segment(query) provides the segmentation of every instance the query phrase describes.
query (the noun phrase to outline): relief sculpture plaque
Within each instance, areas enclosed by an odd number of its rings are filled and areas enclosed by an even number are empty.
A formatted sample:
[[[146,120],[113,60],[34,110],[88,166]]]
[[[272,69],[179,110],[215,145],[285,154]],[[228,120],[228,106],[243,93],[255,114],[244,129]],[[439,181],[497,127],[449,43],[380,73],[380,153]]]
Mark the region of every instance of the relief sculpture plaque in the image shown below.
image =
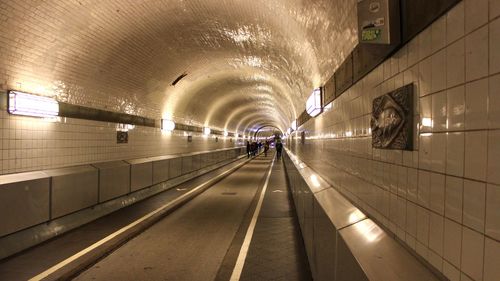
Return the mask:
[[[413,150],[413,135],[414,131],[413,120],[414,103],[413,94],[413,84],[410,84],[377,98],[373,100],[372,115],[371,120],[372,142],[373,148],[385,149],[408,150]]]

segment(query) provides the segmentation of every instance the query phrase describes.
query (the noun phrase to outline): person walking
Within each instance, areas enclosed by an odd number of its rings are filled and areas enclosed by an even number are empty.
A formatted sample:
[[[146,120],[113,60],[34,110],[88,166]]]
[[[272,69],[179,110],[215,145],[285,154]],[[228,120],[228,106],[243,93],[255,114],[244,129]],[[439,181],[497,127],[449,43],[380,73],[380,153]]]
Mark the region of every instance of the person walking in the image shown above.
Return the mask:
[[[284,145],[280,142],[277,142],[276,145],[276,151],[277,159],[280,159],[281,157],[283,146]]]
[[[249,141],[247,141],[247,151],[246,149],[247,153],[247,158],[250,158],[251,152],[251,146]]]
[[[258,147],[257,143],[255,141],[253,142],[252,143],[252,156],[256,157],[255,156],[257,155],[257,151]]]
[[[266,141],[264,145],[264,151],[265,157],[267,157],[267,153],[269,149],[269,141]]]

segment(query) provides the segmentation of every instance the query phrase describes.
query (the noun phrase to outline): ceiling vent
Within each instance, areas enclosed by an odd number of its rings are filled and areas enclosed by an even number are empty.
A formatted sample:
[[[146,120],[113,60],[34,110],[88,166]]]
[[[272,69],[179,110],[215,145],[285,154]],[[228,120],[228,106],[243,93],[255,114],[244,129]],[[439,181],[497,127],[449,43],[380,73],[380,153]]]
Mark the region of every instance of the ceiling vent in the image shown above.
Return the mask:
[[[183,73],[174,80],[171,85],[174,86],[181,80],[186,76],[187,76],[187,73]]]

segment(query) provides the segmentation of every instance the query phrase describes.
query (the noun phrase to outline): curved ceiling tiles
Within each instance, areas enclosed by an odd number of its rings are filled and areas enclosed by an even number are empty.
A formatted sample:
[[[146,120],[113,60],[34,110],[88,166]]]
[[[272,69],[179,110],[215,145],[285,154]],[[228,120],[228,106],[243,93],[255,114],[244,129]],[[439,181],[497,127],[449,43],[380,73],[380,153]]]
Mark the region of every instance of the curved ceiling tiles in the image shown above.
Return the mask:
[[[209,126],[230,131],[257,130],[263,123],[286,131],[289,125],[304,109],[305,101],[312,89],[321,85],[356,44],[356,0],[188,0],[42,1],[22,0],[14,1],[0,0],[0,12],[6,20],[0,23],[2,30],[12,31],[2,36],[3,47],[0,51],[1,61],[9,60],[11,69],[0,69],[8,74],[6,87],[54,96],[63,101],[157,118],[170,117],[179,122]],[[171,83],[183,72],[188,75],[173,87]]]

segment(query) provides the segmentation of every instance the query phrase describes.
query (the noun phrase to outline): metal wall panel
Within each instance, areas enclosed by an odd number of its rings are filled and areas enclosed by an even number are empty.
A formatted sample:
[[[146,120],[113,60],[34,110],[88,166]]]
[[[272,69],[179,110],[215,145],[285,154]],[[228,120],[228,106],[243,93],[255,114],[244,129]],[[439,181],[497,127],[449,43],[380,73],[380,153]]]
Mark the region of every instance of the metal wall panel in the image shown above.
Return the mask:
[[[50,178],[42,172],[30,172],[17,174],[0,176],[0,237],[11,233],[49,220],[50,184]]]
[[[384,61],[385,59],[396,47],[392,45],[382,45],[360,44],[352,51],[353,61],[353,79],[355,83],[360,80],[371,71],[378,65]]]
[[[193,155],[192,158],[192,167],[194,171],[195,169],[195,171],[200,169],[201,165],[201,157],[198,153],[197,155]]]
[[[99,170],[99,202],[103,202],[126,194],[130,192],[130,164],[123,161],[110,161],[112,162],[97,163],[92,165]]]
[[[169,177],[170,179],[173,178],[180,176],[182,173],[182,159],[180,158],[174,158],[170,160],[169,173]]]
[[[182,158],[182,174],[186,174],[191,172],[192,170],[192,156],[185,156],[183,157]]]
[[[402,21],[402,31],[403,43],[407,42],[434,21],[441,15],[450,9],[455,5],[461,1],[459,0],[443,0],[425,1],[403,0],[401,1]]]
[[[314,242],[313,261],[310,265],[314,280],[319,281],[328,281],[332,280],[332,276],[335,276],[335,269],[334,265],[335,263],[336,243],[338,232],[331,222],[329,218],[315,198],[313,204],[314,213],[313,226],[313,240]]]
[[[341,281],[350,281],[354,280],[359,281],[366,281],[370,280],[365,274],[363,270],[360,266],[355,257],[344,240],[341,235],[338,234],[336,244],[337,256],[335,262],[337,263],[334,265],[335,269],[335,278],[332,280]],[[373,279],[376,280],[393,280],[391,279]],[[404,279],[398,279],[401,280],[406,280]]]
[[[334,75],[335,79],[336,93],[336,97],[340,96],[343,92],[350,88],[353,84],[353,57],[351,53],[346,59],[339,67],[335,73]]]
[[[314,212],[313,205],[314,195],[305,183],[304,185],[304,189],[302,194],[303,200],[304,216],[304,220],[303,224],[304,228],[302,230],[302,234],[306,251],[308,258],[310,264],[312,264],[314,255],[313,238],[313,224]]]
[[[208,153],[202,153],[204,154],[200,154],[200,168],[204,168],[208,166]]]
[[[131,191],[135,191],[152,185],[153,172],[151,159],[147,159],[127,160],[131,165]]]
[[[213,155],[212,153],[208,153],[204,155],[206,160],[206,166],[209,166],[213,164]]]
[[[327,80],[325,84],[323,88],[324,88],[323,93],[323,98],[322,105],[323,107],[334,100],[336,96],[335,79],[336,78],[332,75],[330,79]]]
[[[209,156],[211,160],[210,162],[212,165],[217,163],[218,161],[218,157],[219,159],[220,152],[215,151],[215,152],[210,153],[210,156]]]
[[[414,257],[400,244],[366,216],[349,201],[320,178],[314,179],[315,173],[295,156],[287,151],[284,155],[285,170],[292,193],[301,230],[314,280],[334,280],[338,281],[357,280],[438,280],[431,270]],[[353,184],[350,188],[359,188],[357,184]]]
[[[318,203],[322,208],[334,226],[338,229],[342,228],[367,218],[358,208],[353,205],[338,192],[332,188],[329,188],[321,192],[315,194]]]
[[[350,253],[340,253],[336,262],[345,262],[350,260],[349,255],[353,255],[356,259],[359,268],[362,268],[369,280],[403,280],[407,281],[436,280],[440,279],[435,275],[400,244],[370,219],[367,219],[356,223],[339,231],[341,239]],[[355,268],[354,270],[343,272],[339,280],[363,280],[353,278],[359,269]]]
[[[153,184],[157,184],[161,182],[167,181],[170,177],[169,176],[169,168],[171,159],[163,159],[161,160],[153,161]]]
[[[66,168],[56,169],[44,171],[44,173],[51,177],[51,219],[63,216],[70,213],[89,207],[98,203],[98,170],[90,165],[84,165],[86,166],[81,166]]]

